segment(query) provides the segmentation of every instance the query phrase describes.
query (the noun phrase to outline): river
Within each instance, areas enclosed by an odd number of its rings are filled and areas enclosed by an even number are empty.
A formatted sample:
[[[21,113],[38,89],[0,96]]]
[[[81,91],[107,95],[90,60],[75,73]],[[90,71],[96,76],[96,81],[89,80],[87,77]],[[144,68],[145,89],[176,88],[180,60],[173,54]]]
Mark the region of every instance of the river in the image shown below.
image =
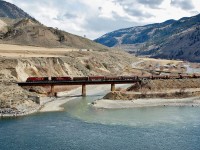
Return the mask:
[[[78,150],[123,150],[127,149],[134,150],[132,149],[140,150],[138,149],[157,150],[161,149],[164,150],[177,150],[200,149],[200,107],[155,107],[145,108],[123,109],[108,110],[102,109],[96,109],[87,104],[94,100],[102,97],[105,93],[99,93],[96,95],[91,95],[85,98],[80,97],[73,100],[64,105],[65,111],[63,112],[38,113],[30,116],[13,119],[6,119],[0,120],[0,150]]]

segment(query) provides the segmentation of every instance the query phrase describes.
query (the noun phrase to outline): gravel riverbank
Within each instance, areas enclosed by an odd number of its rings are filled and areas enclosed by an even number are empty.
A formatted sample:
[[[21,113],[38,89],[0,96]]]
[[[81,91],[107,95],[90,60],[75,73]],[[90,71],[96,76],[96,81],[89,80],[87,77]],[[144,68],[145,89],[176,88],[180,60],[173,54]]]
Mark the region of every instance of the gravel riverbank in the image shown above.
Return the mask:
[[[155,99],[146,99],[128,100],[105,100],[107,99],[96,100],[92,105],[93,107],[98,108],[112,109],[127,108],[145,107],[149,107],[166,106],[179,106],[177,107],[185,106],[189,106],[193,107],[196,106],[200,106],[200,97],[191,97],[191,98],[173,99],[163,99],[159,98]]]
[[[55,101],[52,101],[44,105],[40,110],[40,112],[48,112],[59,111],[63,111],[64,108],[61,106],[71,100],[75,99],[80,96],[81,92],[81,88],[79,88],[66,92],[62,92],[58,93],[58,97],[60,97],[53,100]],[[94,85],[90,85],[88,86],[87,87],[87,95],[93,95],[103,92],[109,92],[110,90],[110,85],[97,85],[99,86]],[[117,87],[127,87],[130,85],[117,85]]]

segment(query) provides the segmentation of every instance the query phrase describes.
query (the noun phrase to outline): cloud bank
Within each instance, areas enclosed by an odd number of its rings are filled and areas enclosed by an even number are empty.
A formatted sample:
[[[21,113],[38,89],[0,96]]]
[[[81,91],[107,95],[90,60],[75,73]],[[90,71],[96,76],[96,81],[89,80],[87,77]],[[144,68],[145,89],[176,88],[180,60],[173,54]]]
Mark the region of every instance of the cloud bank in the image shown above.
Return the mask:
[[[86,35],[87,38],[94,39],[108,32],[122,28],[132,27],[134,26],[143,25],[151,23],[162,22],[169,19],[178,19],[182,17],[186,17],[196,15],[200,9],[200,0],[135,0],[58,0],[60,1],[52,0],[12,0],[5,0],[18,6],[45,25],[58,28],[74,34],[82,36]]]

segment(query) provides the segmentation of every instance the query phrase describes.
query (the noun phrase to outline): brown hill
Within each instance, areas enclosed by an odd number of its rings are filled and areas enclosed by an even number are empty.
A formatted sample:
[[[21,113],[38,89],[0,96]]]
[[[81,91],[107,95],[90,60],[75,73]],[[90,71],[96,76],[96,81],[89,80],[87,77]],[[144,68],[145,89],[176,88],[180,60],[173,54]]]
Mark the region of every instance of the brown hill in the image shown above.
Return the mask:
[[[1,38],[0,43],[9,44],[27,45],[36,46],[46,47],[55,48],[60,47],[65,48],[76,48],[83,49],[104,50],[108,50],[108,48],[102,45],[96,43],[88,39],[78,36],[56,29],[49,27],[47,27],[34,20],[30,19],[22,19],[22,20],[15,22],[16,21],[11,22],[10,20],[10,25],[7,26],[7,31],[4,31],[0,30],[1,36]]]

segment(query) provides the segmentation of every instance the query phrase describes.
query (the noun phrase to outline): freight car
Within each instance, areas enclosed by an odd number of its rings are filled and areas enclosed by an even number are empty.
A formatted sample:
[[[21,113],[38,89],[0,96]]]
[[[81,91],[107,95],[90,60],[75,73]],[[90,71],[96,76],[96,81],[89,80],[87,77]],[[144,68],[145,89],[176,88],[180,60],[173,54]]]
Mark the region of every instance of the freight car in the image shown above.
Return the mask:
[[[89,78],[89,81],[104,81],[105,80],[105,76],[89,76],[88,80]]]
[[[54,81],[72,81],[72,78],[70,77],[52,77],[51,80]]]
[[[124,80],[136,80],[140,78],[137,76],[121,76],[121,79]]]
[[[197,74],[193,74],[192,77],[195,78],[200,78],[200,77],[199,73],[197,76]]]
[[[111,76],[107,76],[106,75],[105,80],[108,81],[121,80],[122,79],[121,76],[109,77]]]
[[[180,79],[185,79],[192,78],[192,76],[190,75],[183,75],[181,74],[179,75]]]
[[[147,80],[153,78],[150,76],[138,76],[139,79],[143,79]]]
[[[151,76],[151,79],[169,79],[169,76],[163,75],[155,75]]]
[[[89,77],[73,77],[73,81],[88,81],[89,79]]]

